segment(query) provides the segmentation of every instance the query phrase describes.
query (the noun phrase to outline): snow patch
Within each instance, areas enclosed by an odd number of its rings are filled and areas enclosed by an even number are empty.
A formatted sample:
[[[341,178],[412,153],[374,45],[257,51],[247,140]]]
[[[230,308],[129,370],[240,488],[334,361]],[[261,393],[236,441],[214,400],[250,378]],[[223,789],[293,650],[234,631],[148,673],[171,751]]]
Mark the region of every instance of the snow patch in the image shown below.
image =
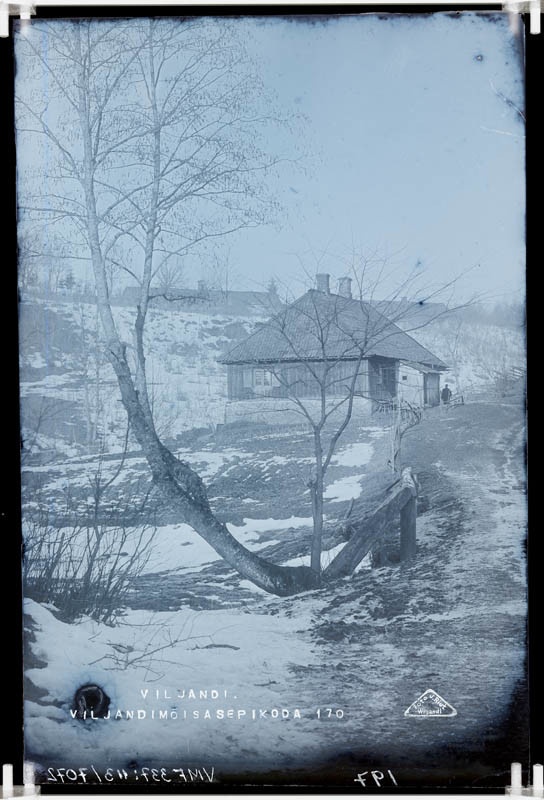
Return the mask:
[[[345,477],[335,481],[327,487],[324,493],[324,498],[332,502],[339,502],[358,498],[362,492],[362,488],[361,481],[365,478],[365,474],[359,474]]]
[[[345,542],[341,542],[340,544],[328,550],[323,550],[321,556],[321,565],[322,569],[325,569],[342,549],[345,545]],[[309,554],[304,556],[298,556],[283,563],[283,566],[297,567],[304,566],[310,567],[311,556]]]
[[[283,530],[294,528],[304,527],[312,525],[312,517],[297,517],[293,516],[286,519],[276,519],[272,518],[264,519],[258,519],[244,518],[242,525],[239,526],[228,523],[229,531],[240,540],[251,541],[252,535],[270,531]]]
[[[370,443],[364,442],[356,442],[341,450],[331,461],[338,466],[353,467],[358,467],[363,466],[369,463],[372,457],[374,449]]]

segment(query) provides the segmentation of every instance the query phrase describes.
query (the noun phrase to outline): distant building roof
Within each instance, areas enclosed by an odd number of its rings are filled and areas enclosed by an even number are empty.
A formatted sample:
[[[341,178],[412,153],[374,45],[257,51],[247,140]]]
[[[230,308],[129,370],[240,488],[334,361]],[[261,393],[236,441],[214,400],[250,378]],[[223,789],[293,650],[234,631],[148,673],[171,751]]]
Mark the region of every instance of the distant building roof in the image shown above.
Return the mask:
[[[311,289],[258,328],[255,332],[234,347],[220,360],[224,363],[275,363],[287,361],[316,360],[346,360],[358,358],[361,352],[365,358],[377,356],[422,364],[435,369],[446,369],[446,364],[389,320],[369,303],[342,296]]]
[[[197,288],[189,288],[185,287],[174,289],[165,295],[159,287],[151,287],[150,294],[156,307],[171,308],[182,308],[193,305],[227,309],[238,314],[242,314],[246,311],[264,315],[272,313],[282,307],[282,303],[276,295],[266,291],[225,290],[209,288],[203,283]],[[141,288],[134,286],[124,288],[121,298],[122,302],[133,304],[137,303],[140,298]]]

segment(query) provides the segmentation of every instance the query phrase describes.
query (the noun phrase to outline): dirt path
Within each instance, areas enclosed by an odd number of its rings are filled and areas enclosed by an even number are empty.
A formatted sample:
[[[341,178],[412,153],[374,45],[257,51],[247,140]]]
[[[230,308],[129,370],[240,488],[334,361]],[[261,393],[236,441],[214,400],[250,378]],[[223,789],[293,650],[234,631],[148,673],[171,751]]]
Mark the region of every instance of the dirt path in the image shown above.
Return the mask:
[[[288,681],[278,675],[278,704],[303,708],[297,759],[318,759],[323,771],[337,775],[340,787],[351,781],[358,770],[390,765],[402,786],[427,780],[434,786],[443,769],[458,770],[458,785],[463,785],[464,761],[471,760],[469,785],[501,786],[505,782],[501,774],[514,756],[523,762],[527,749],[524,696],[525,604],[525,540],[524,421],[519,407],[475,404],[448,410],[434,409],[403,443],[403,461],[416,469],[421,486],[418,526],[418,554],[412,563],[363,571],[321,591],[285,600],[261,597],[246,589],[233,593],[238,577],[219,562],[197,573],[154,584],[158,602],[187,602],[203,609],[237,605],[258,614],[301,618],[300,640],[313,642],[313,662],[292,668]],[[453,717],[405,717],[405,711],[426,689],[433,689],[457,711]],[[276,754],[277,763],[289,771],[293,745],[289,740]],[[316,723],[315,712],[318,706],[342,711],[342,716]],[[301,742],[316,742],[316,725],[326,725],[319,737],[322,746],[305,755]],[[517,724],[519,753],[512,753],[505,744]],[[512,702],[518,702],[518,717],[511,716]]]
[[[329,702],[348,709],[344,726],[330,726],[330,742],[346,753],[343,772],[372,757],[400,768],[404,783],[414,779],[414,767],[449,763],[468,750],[481,764],[481,781],[487,785],[501,785],[495,773],[514,756],[503,747],[505,733],[518,724],[520,734],[512,740],[518,745],[520,758],[527,752],[527,731],[523,705],[525,630],[525,510],[523,460],[523,420],[517,409],[480,405],[431,414],[404,449],[404,460],[414,465],[420,477],[425,510],[418,519],[418,552],[414,563],[362,573],[335,586],[334,595],[319,609],[312,632],[320,662],[297,682],[299,689],[310,685],[316,697],[329,696]],[[447,718],[406,718],[403,711],[430,687],[453,706],[458,714]],[[511,702],[518,702],[518,718],[511,717]]]

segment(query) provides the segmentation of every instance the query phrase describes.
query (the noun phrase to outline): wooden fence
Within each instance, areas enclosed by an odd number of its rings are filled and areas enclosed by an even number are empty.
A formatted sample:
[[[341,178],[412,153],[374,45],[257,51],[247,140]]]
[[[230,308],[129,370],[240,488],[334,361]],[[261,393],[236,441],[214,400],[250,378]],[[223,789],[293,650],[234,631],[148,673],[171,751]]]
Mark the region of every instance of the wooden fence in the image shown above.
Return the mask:
[[[351,520],[344,526],[349,538],[348,542],[325,569],[323,575],[324,579],[332,579],[352,574],[358,565],[379,541],[382,536],[400,519],[400,561],[406,561],[416,554],[416,525],[418,484],[410,468],[404,468],[400,478],[389,489],[385,498],[374,512],[361,518]]]
[[[457,394],[452,394],[452,395],[447,405],[453,406],[464,405],[464,396],[459,393],[455,393]]]

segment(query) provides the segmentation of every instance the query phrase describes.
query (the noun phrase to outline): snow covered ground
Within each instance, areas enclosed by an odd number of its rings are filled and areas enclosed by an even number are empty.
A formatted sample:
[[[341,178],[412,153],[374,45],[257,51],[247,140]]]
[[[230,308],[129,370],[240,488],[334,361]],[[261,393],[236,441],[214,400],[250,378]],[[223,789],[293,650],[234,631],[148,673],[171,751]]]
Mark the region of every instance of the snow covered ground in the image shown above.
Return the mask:
[[[23,399],[23,431],[27,431],[26,439],[36,449],[51,450],[65,439],[64,454],[76,454],[87,441],[88,430],[94,424],[98,425],[101,445],[109,452],[121,449],[126,429],[125,415],[119,400],[113,372],[103,355],[97,335],[96,307],[92,304],[67,302],[51,304],[28,302],[21,307],[21,392]],[[173,438],[181,432],[199,426],[212,426],[224,421],[227,386],[226,369],[217,359],[237,341],[251,331],[258,319],[190,312],[182,313],[151,309],[146,326],[146,356],[151,398],[158,428],[162,436]],[[134,348],[132,329],[135,311],[131,308],[117,306],[112,310],[129,355]],[[52,401],[67,404],[72,418],[71,429],[51,411]],[[39,407],[39,398],[46,398],[46,409]]]
[[[504,328],[496,325],[482,324],[473,321],[469,323],[454,315],[449,315],[443,319],[438,319],[431,324],[416,330],[413,335],[420,343],[444,360],[449,368],[445,377],[453,391],[469,397],[474,394],[487,392],[493,394],[502,379],[506,378],[513,367],[523,369],[526,362],[525,333],[522,328]]]
[[[91,304],[66,302],[48,303],[34,301],[23,304],[21,316],[21,382],[23,431],[28,449],[66,455],[82,454],[90,439],[108,452],[120,451],[126,431],[125,415],[119,400],[113,373],[97,345],[96,307]],[[227,394],[226,370],[217,359],[262,321],[256,317],[236,317],[206,313],[150,309],[146,332],[147,368],[154,411],[161,436],[172,439],[193,427],[212,427],[225,421]],[[417,330],[414,335],[424,345],[441,357],[450,366],[445,377],[454,391],[467,395],[493,391],[513,367],[522,368],[526,360],[523,330],[463,321],[461,317],[449,315]],[[112,309],[130,354],[135,345],[132,341],[133,309],[119,306]]]
[[[174,615],[130,612],[115,631],[87,620],[69,626],[57,620],[49,610],[30,601],[26,609],[37,627],[35,653],[47,660],[47,667],[28,671],[28,678],[49,692],[37,703],[28,700],[26,710],[27,746],[31,752],[40,752],[48,741],[48,758],[51,762],[101,766],[126,766],[130,761],[151,766],[162,764],[215,765],[219,758],[232,766],[242,756],[255,766],[270,750],[285,762],[300,722],[296,710],[307,719],[311,712],[289,688],[289,669],[293,666],[305,666],[316,661],[310,638],[301,631],[305,620],[229,611],[199,613],[180,611]],[[68,710],[72,699],[66,692],[87,683],[98,683],[111,699],[111,719],[82,720],[72,719]],[[303,743],[306,751],[319,744],[318,732]],[[285,711],[277,719],[273,708]],[[260,717],[260,709],[268,710],[265,718]],[[197,697],[187,697],[192,688]],[[53,704],[61,699],[61,708]],[[241,750],[240,733],[244,742]]]
[[[69,763],[128,769],[132,765],[215,769],[216,780],[242,767],[257,774],[272,767],[286,771],[326,765],[330,756],[342,752],[382,754],[382,767],[390,757],[398,764],[418,763],[431,772],[445,746],[450,754],[476,747],[485,768],[487,742],[494,742],[523,673],[526,598],[524,545],[526,518],[523,479],[523,418],[517,408],[470,405],[429,415],[406,445],[405,454],[420,475],[423,509],[418,519],[418,554],[415,562],[372,570],[368,562],[352,577],[325,589],[286,599],[273,598],[236,578],[186,524],[160,526],[149,570],[157,570],[149,578],[166,585],[171,575],[196,589],[200,581],[214,608],[196,611],[182,602],[170,612],[128,608],[112,628],[87,618],[70,625],[58,618],[53,608],[27,601],[32,644],[27,677],[34,689],[27,691],[26,732],[29,754],[43,766]],[[244,504],[245,515],[229,529],[251,549],[268,554],[284,539],[293,540],[310,526],[307,515],[259,516],[259,505]],[[98,683],[110,698],[110,718],[83,721],[71,717],[74,692],[84,683]],[[337,470],[371,468],[384,437],[370,429],[362,442],[347,440],[338,453]],[[457,716],[433,723],[404,717],[405,709],[430,687],[456,708]],[[235,608],[225,594],[225,586],[244,600]],[[307,554],[280,563],[307,564]],[[318,709],[332,709],[329,720],[318,719]],[[231,465],[233,482],[244,461]],[[323,555],[330,560],[341,546],[335,545]],[[353,768],[347,769],[345,781],[353,780]]]
[[[368,557],[352,577],[320,590],[284,600],[269,596],[232,571],[188,524],[169,518],[153,495],[152,543],[143,569],[112,625],[83,616],[72,624],[50,603],[27,599],[28,644],[25,725],[28,756],[41,765],[126,769],[132,777],[141,766],[214,770],[214,780],[241,770],[253,775],[273,768],[283,770],[287,784],[300,768],[342,769],[339,787],[352,786],[356,771],[371,766],[406,765],[407,775],[416,763],[431,779],[434,766],[471,755],[482,780],[510,755],[502,752],[502,727],[513,699],[523,697],[526,593],[524,545],[526,522],[521,395],[518,402],[477,404],[431,411],[403,440],[402,461],[415,467],[421,484],[417,559],[372,570]],[[227,378],[216,358],[256,321],[200,314],[155,311],[148,329],[149,374],[159,428],[177,453],[203,476],[213,510],[245,546],[278,565],[308,565],[312,519],[308,486],[313,461],[311,443],[303,430],[214,429],[223,420]],[[28,311],[22,370],[23,431],[30,458],[23,467],[25,513],[29,524],[45,512],[53,537],[68,532],[68,511],[87,509],[72,539],[71,558],[85,562],[97,479],[107,486],[107,508],[136,507],[149,489],[148,467],[135,447],[122,456],[126,425],[112,375],[93,343],[95,312],[91,305],[58,304]],[[329,531],[362,498],[374,477],[387,468],[391,435],[386,426],[358,420],[347,431],[332,460],[326,480],[324,566],[344,546]],[[451,365],[450,384],[461,390],[493,386],[498,373],[524,361],[521,337],[509,337],[505,346],[492,326],[466,326],[456,333],[447,321],[416,336]],[[86,683],[99,684],[110,699],[110,719],[74,719],[71,713],[77,688]],[[456,717],[433,721],[405,718],[404,710],[430,687],[457,709]],[[99,524],[106,533],[98,557],[130,560],[139,535],[138,519],[131,520],[121,556],[111,544],[117,526],[105,515]],[[115,309],[130,352],[130,309]]]

